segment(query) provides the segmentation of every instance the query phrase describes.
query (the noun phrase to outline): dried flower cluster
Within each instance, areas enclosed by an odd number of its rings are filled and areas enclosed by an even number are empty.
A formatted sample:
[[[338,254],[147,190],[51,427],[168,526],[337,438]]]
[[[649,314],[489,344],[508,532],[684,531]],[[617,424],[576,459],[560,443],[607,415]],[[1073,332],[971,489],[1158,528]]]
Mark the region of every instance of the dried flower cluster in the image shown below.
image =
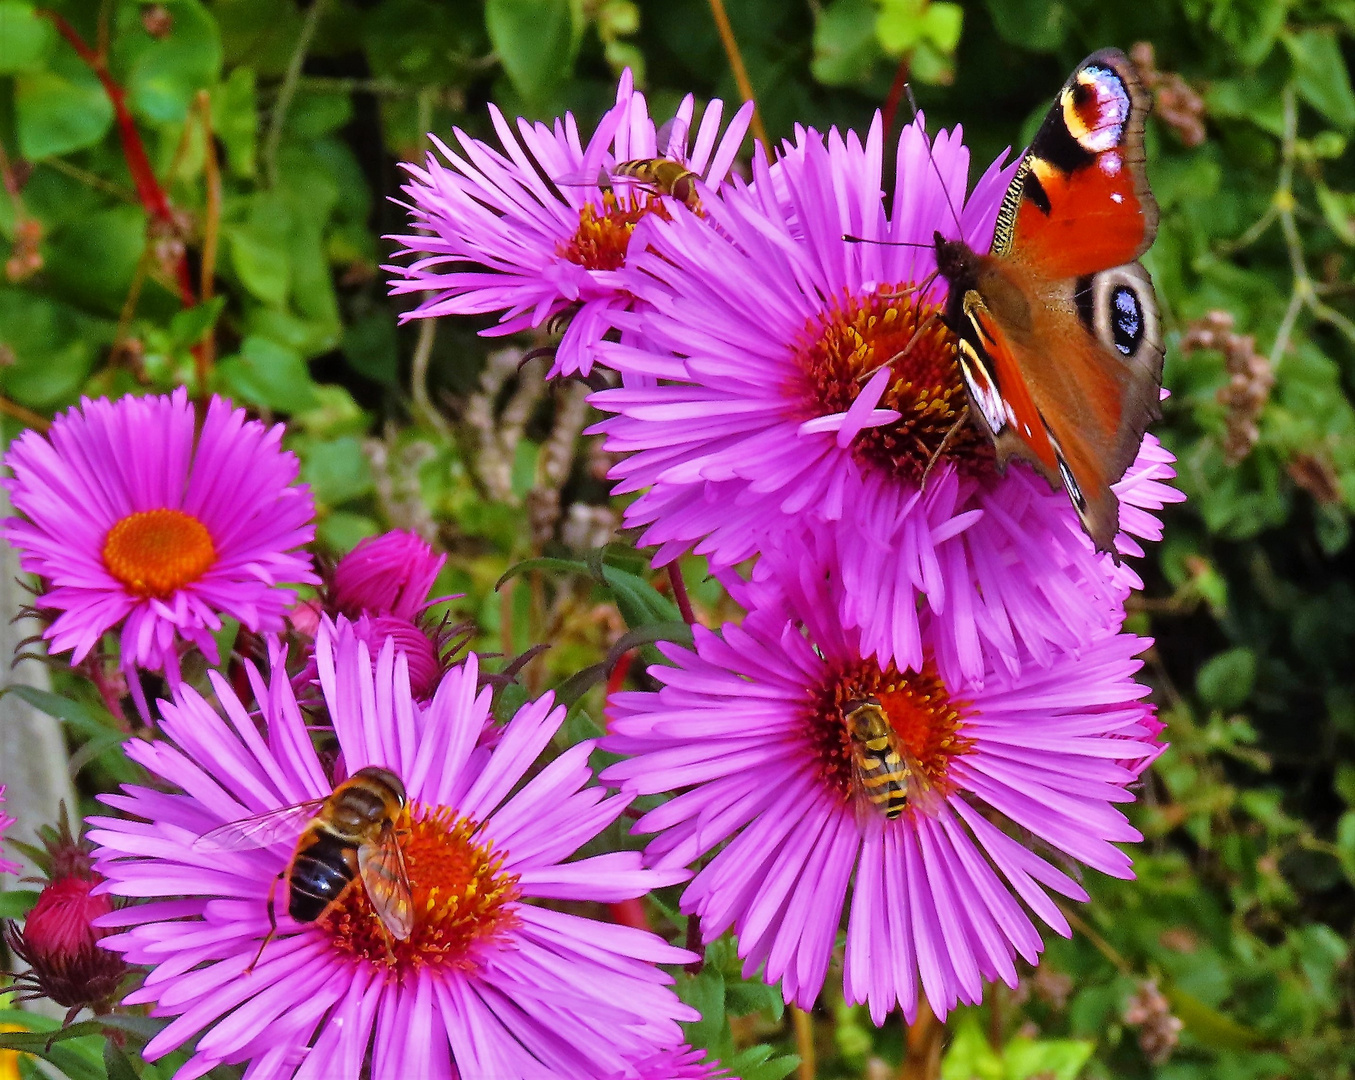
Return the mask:
[[[1227,409],[1227,430],[1224,441],[1225,460],[1232,465],[1240,464],[1260,439],[1259,418],[1276,380],[1268,359],[1256,352],[1254,336],[1235,333],[1232,313],[1222,310],[1215,310],[1188,325],[1179,345],[1183,355],[1202,349],[1219,351],[1224,355],[1229,382],[1217,392],[1217,401]]]

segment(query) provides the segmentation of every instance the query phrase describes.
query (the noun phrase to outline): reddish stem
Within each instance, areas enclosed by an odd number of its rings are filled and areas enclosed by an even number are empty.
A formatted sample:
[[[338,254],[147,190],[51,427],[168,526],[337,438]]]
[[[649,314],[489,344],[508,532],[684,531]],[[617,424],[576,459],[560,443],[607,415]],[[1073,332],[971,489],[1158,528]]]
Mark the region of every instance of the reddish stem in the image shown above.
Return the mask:
[[[169,199],[156,178],[133,118],[127,107],[125,90],[111,77],[104,54],[87,44],[71,24],[59,13],[40,9],[37,13],[50,20],[100,81],[113,107],[124,155],[140,201],[152,222],[171,229],[176,228]],[[194,306],[195,300],[186,257],[182,254],[177,261],[175,273],[182,303],[187,307]]]
[[[605,695],[608,700],[623,687],[634,659],[634,650],[623,653],[617,660],[608,678],[605,691]]]
[[[683,619],[689,626],[695,624],[696,620],[678,562],[674,561],[668,565],[669,578],[673,590],[674,598]]]
[[[608,906],[612,921],[617,924],[643,930],[651,929],[642,901],[638,898],[633,898],[610,903]]]
[[[901,59],[882,110],[882,124],[885,137],[887,142],[893,130],[897,112],[907,86],[910,72],[910,55],[906,52]]]

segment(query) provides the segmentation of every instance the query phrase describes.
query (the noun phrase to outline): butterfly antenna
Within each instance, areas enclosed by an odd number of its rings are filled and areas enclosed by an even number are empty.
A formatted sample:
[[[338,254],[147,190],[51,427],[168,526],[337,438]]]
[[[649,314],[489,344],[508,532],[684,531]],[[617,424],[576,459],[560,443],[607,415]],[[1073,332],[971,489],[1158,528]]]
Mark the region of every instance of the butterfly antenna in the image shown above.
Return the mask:
[[[928,158],[939,180],[947,206],[957,227],[957,239],[965,240],[964,232],[960,217],[951,199],[949,189],[936,161],[932,146],[932,142],[924,126],[922,132]],[[910,84],[905,83],[904,91],[916,122],[920,117],[920,110],[918,106]]]

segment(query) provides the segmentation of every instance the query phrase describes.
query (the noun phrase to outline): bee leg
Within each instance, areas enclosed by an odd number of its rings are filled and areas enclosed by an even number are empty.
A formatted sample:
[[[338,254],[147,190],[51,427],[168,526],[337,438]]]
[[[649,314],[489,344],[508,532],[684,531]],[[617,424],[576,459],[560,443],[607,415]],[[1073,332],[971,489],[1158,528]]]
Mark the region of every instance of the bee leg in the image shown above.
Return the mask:
[[[961,427],[969,419],[969,406],[966,404],[959,417],[947,432],[942,441],[930,458],[920,481],[920,490],[925,491],[927,480],[933,468],[952,440]]]
[[[257,964],[265,947],[276,933],[277,929],[276,917],[274,904],[276,887],[285,872],[285,868],[275,876],[270,885],[267,896],[266,906],[269,922],[269,929],[250,964],[244,969],[243,974],[249,975]]]
[[[880,370],[906,358],[924,334],[940,318],[936,312],[926,318],[914,331],[905,347],[885,361],[869,369],[857,377],[857,382],[864,382]]]

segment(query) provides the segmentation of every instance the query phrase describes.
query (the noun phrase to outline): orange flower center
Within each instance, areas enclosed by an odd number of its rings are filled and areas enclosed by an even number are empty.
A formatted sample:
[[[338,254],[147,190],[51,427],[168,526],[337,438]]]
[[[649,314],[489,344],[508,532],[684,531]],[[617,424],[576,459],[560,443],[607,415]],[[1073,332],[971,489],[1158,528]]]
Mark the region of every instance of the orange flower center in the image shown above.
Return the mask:
[[[948,775],[950,760],[973,751],[973,742],[962,733],[969,704],[951,698],[932,661],[926,661],[921,672],[899,672],[892,662],[883,673],[872,659],[834,671],[813,696],[805,731],[824,783],[848,800],[860,795],[853,780],[853,737],[846,718],[847,706],[867,698],[878,701],[889,722],[895,746],[908,767],[922,773],[923,786],[944,796],[954,790]]]
[[[893,375],[876,407],[901,412],[899,421],[861,431],[851,446],[858,459],[908,481],[919,482],[934,459],[954,461],[971,470],[986,471],[994,461],[991,443],[964,414],[967,398],[956,357],[956,339],[941,320],[942,308],[899,286],[886,285],[866,296],[844,296],[839,305],[807,322],[799,351],[800,385],[791,389],[802,402],[800,419],[845,412],[877,371],[887,366]]]
[[[560,244],[558,251],[561,256],[587,269],[609,271],[618,270],[624,264],[628,243],[636,225],[646,214],[655,213],[669,221],[671,217],[663,202],[642,200],[638,192],[618,199],[614,191],[604,191],[602,208],[588,202],[580,209],[580,225],[574,236]]]
[[[106,536],[102,552],[103,561],[110,574],[138,596],[165,599],[180,588],[196,580],[215,563],[217,556],[210,534],[203,524],[193,516],[178,510],[164,508],[130,514],[115,523]]]
[[[317,922],[328,932],[335,948],[400,976],[428,965],[443,970],[475,971],[484,947],[504,938],[518,923],[513,906],[519,895],[517,875],[502,872],[505,853],[495,853],[490,842],[479,836],[480,824],[458,816],[449,807],[412,815],[407,807],[396,823],[410,881],[414,921],[411,937],[402,941],[391,936],[372,905],[360,880],[355,881]]]

